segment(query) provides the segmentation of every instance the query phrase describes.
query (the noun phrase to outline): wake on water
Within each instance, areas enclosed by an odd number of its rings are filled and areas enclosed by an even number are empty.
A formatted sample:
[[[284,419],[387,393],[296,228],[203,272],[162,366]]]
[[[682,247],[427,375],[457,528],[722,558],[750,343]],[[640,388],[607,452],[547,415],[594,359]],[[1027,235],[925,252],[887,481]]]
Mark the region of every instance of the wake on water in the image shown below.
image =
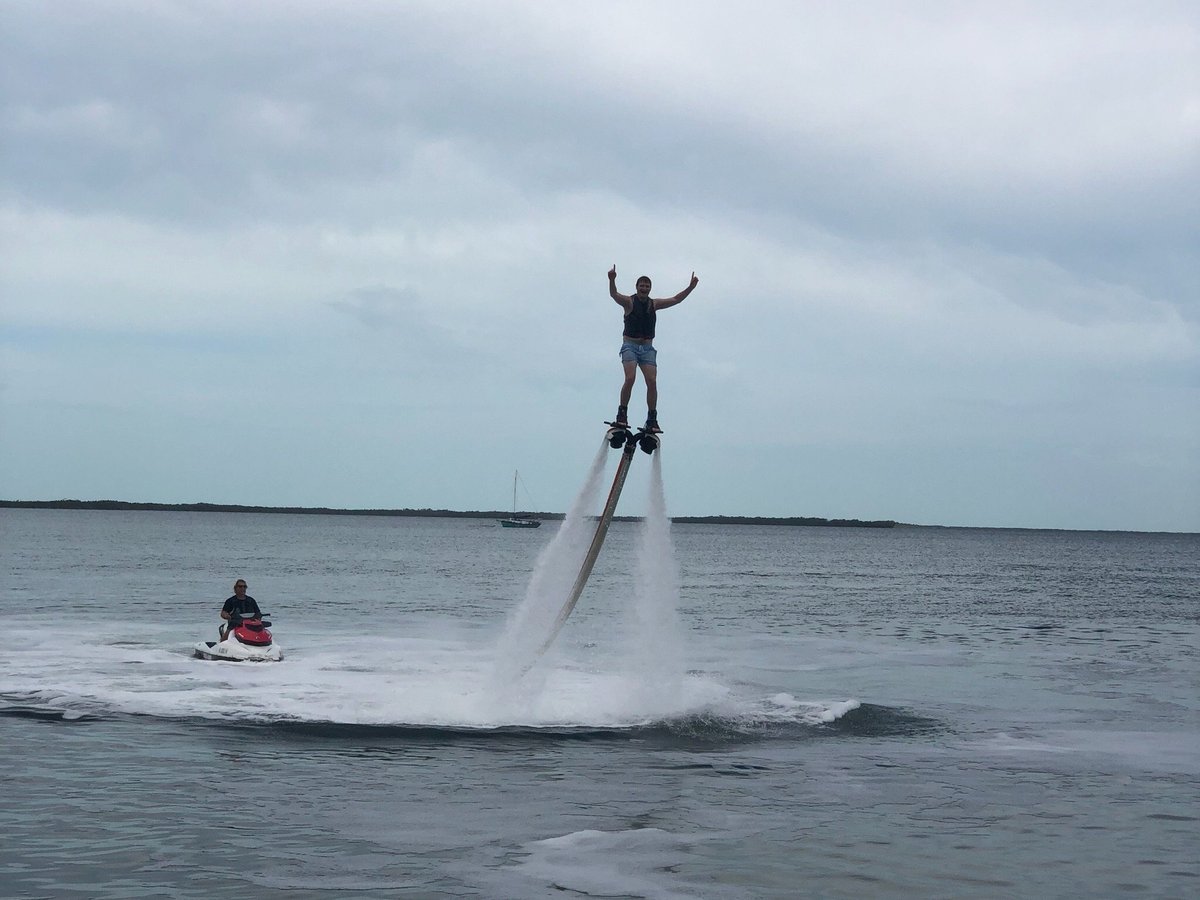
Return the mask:
[[[540,651],[584,561],[596,524],[594,514],[609,452],[605,441],[593,459],[584,483],[555,536],[537,558],[524,595],[498,639],[488,648],[451,630],[430,636],[373,636],[369,655],[351,645],[354,637],[325,636],[307,646],[290,641],[288,661],[277,664],[232,664],[191,660],[190,649],[128,644],[115,634],[111,643],[90,631],[73,641],[59,630],[54,648],[29,644],[0,662],[5,685],[0,710],[63,710],[69,716],[112,713],[257,722],[332,723],[349,726],[397,728],[578,730],[662,727],[690,732],[747,732],[832,723],[858,707],[857,701],[805,702],[783,693],[763,698],[740,697],[714,677],[687,673],[678,618],[679,576],[663,488],[661,450],[652,455],[647,513],[640,527],[631,605],[624,612],[626,641],[615,639],[603,663],[586,667],[563,659],[562,650],[541,659]]]

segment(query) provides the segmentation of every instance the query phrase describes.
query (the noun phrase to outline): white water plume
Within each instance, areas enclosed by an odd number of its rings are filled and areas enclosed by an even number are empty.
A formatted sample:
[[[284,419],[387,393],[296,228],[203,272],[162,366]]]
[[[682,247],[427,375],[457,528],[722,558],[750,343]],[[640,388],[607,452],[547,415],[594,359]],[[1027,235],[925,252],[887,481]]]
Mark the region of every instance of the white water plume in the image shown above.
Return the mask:
[[[631,614],[633,638],[630,645],[632,653],[631,666],[639,675],[640,691],[657,703],[672,707],[679,694],[684,671],[678,614],[679,574],[666,506],[660,450],[653,455],[646,514],[642,522]]]
[[[513,682],[533,660],[546,639],[562,605],[568,596],[586,555],[594,530],[594,520],[590,511],[595,508],[607,457],[608,445],[606,440],[601,443],[584,484],[551,542],[539,554],[522,603],[514,613],[497,645],[497,675],[502,683]]]

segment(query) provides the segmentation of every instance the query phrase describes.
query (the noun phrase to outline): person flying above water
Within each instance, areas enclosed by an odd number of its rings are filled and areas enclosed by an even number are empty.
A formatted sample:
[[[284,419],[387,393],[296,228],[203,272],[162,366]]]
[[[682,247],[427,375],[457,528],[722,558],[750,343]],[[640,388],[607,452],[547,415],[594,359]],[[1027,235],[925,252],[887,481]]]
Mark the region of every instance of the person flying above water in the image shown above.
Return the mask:
[[[219,627],[220,640],[225,640],[237,620],[244,618],[261,617],[262,613],[253,597],[247,595],[247,583],[239,577],[234,586],[234,595],[225,600],[220,616],[229,623]]]
[[[619,293],[616,288],[616,264],[608,272],[610,296],[625,310],[623,335],[620,356],[624,371],[624,381],[621,389],[618,411],[614,424],[628,428],[628,406],[637,372],[641,371],[646,385],[647,407],[646,432],[661,433],[657,417],[657,371],[656,350],[653,345],[657,311],[671,307],[683,301],[699,283],[694,271],[688,286],[674,296],[662,300],[649,297],[652,283],[648,276],[640,276],[635,283],[635,294],[630,296]]]

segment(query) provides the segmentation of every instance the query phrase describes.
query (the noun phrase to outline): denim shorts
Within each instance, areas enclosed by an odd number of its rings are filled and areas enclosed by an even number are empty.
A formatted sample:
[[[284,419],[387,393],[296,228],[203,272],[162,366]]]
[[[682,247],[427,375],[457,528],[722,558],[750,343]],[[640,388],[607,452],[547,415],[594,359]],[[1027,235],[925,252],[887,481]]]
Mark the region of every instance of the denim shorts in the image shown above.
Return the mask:
[[[656,366],[656,351],[651,343],[638,343],[626,341],[621,344],[620,357],[623,363],[634,362],[640,366]]]

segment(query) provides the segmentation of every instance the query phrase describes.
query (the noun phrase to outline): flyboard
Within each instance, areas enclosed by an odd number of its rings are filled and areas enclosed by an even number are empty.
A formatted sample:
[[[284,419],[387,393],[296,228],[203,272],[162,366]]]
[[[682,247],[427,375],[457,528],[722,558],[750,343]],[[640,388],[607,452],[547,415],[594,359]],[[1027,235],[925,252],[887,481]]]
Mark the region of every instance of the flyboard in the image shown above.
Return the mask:
[[[620,449],[622,453],[612,485],[581,568],[566,600],[555,620],[548,636],[538,650],[539,657],[551,646],[577,603],[592,572],[610,525],[631,464],[637,448],[650,455],[660,446],[659,431],[649,431],[644,428],[638,428],[635,434],[627,425],[614,422],[604,422],[610,426],[605,438],[612,449]]]

